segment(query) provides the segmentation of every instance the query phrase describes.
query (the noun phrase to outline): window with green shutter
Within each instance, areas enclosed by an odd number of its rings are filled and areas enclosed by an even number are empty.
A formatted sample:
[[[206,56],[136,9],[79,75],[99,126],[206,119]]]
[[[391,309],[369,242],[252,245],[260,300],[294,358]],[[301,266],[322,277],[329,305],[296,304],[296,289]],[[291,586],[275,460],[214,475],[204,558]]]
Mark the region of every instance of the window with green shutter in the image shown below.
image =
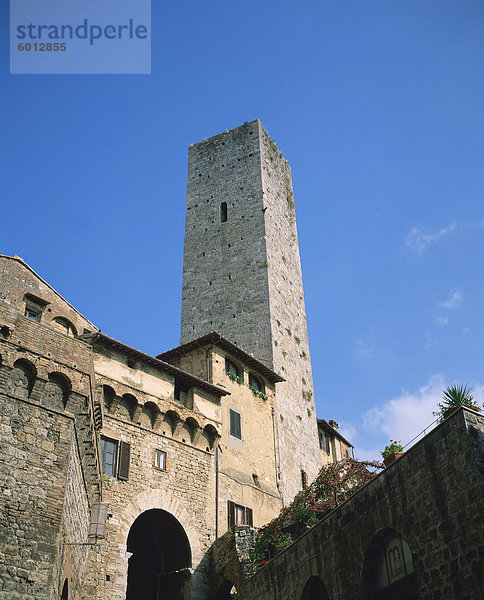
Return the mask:
[[[119,460],[118,479],[120,480],[127,481],[129,476],[130,460],[130,444],[121,440],[119,451]]]
[[[230,419],[230,435],[231,435],[241,440],[241,415],[233,409],[229,409]]]

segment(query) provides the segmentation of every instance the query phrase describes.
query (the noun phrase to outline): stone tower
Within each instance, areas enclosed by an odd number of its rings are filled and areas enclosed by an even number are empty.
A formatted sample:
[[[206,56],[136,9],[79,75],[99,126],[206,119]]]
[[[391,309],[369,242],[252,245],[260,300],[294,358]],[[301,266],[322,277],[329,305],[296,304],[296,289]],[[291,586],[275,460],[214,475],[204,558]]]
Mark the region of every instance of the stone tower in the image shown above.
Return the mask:
[[[211,331],[217,331],[263,362],[287,380],[277,385],[276,401],[282,487],[286,502],[291,500],[306,478],[310,482],[319,472],[319,448],[304,299],[290,167],[259,121],[256,120],[193,145],[189,148],[186,223],[183,277],[181,343],[185,343]]]

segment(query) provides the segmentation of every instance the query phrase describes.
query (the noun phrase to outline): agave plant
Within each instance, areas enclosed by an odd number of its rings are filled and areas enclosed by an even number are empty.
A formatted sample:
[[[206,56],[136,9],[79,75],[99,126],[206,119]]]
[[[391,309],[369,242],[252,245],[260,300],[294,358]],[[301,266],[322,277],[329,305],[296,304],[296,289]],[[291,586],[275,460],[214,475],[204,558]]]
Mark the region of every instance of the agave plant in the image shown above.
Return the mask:
[[[445,389],[442,394],[443,403],[438,403],[439,410],[433,413],[436,416],[443,418],[443,415],[448,409],[463,406],[472,406],[476,407],[478,406],[472,395],[472,389],[465,384],[452,384]]]

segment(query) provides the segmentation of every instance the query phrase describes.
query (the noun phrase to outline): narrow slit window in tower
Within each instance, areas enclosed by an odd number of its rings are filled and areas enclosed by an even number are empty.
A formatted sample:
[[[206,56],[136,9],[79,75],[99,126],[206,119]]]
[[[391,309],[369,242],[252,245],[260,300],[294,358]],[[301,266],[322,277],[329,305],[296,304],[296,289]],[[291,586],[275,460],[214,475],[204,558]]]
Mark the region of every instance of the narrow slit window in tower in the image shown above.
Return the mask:
[[[220,222],[227,222],[228,218],[227,208],[227,204],[226,202],[222,202],[220,205]]]

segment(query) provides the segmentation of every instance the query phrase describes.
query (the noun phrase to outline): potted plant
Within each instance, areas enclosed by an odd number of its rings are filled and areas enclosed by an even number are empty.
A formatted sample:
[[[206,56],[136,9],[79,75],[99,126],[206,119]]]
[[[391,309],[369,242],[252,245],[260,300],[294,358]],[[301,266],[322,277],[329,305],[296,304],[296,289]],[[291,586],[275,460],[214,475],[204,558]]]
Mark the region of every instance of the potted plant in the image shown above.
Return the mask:
[[[403,446],[401,445],[401,441],[390,440],[390,444],[386,446],[384,450],[381,453],[385,467],[387,467],[391,464],[398,458],[404,454],[403,450]]]
[[[480,409],[473,397],[471,388],[464,384],[452,384],[443,391],[442,398],[443,402],[438,404],[439,410],[433,413],[436,416],[440,417],[440,422],[452,414],[460,407],[463,406],[476,411],[479,413]]]

